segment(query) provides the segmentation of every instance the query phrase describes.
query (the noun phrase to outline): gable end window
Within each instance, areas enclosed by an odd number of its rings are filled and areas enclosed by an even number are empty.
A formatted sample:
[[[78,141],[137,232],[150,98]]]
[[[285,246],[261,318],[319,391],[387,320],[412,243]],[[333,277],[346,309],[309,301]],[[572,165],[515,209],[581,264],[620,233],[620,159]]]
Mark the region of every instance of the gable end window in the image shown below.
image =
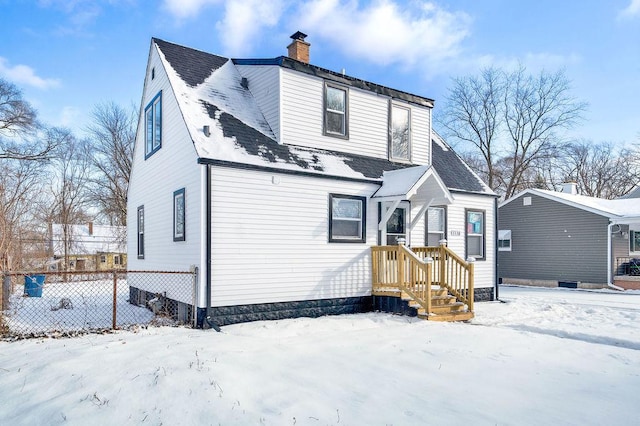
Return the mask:
[[[466,257],[473,257],[477,260],[485,260],[485,210],[465,210],[466,222],[465,232],[466,234]]]
[[[145,160],[161,148],[162,140],[162,92],[160,91],[147,106],[145,109]]]
[[[324,134],[330,136],[344,138],[348,138],[348,91],[346,88],[325,84],[324,103]]]
[[[145,252],[144,245],[144,206],[140,206],[137,210],[137,255],[139,259],[144,259]]]
[[[365,242],[366,228],[365,230],[366,218],[366,198],[358,196],[331,194],[329,200],[329,242],[342,242],[361,243]]]
[[[409,108],[391,103],[390,109],[389,126],[389,155],[392,160],[410,161],[411,145],[411,112]]]
[[[185,241],[185,190],[183,187],[182,189],[175,191],[173,195],[173,213],[174,211],[173,240],[176,241]]]

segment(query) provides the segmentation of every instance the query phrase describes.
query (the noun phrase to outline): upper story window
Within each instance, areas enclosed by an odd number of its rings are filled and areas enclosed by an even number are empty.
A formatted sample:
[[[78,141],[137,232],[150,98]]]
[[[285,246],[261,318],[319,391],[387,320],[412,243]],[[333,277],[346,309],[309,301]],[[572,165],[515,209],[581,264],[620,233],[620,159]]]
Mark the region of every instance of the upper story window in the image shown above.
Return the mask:
[[[446,238],[446,211],[444,207],[430,207],[427,211],[427,238],[426,245],[430,247],[436,247],[440,245],[440,241]]]
[[[366,207],[366,197],[331,194],[329,202],[329,242],[365,242]]]
[[[477,260],[485,260],[485,212],[481,210],[466,210],[466,257],[473,257]]]
[[[337,137],[348,138],[348,89],[327,84],[325,85],[324,108],[324,134]]]
[[[411,143],[410,108],[401,106],[392,103],[390,109],[389,150],[390,158],[396,160],[410,161]]]
[[[159,92],[147,106],[145,110],[145,159],[152,155],[161,148],[162,136],[162,92]]]

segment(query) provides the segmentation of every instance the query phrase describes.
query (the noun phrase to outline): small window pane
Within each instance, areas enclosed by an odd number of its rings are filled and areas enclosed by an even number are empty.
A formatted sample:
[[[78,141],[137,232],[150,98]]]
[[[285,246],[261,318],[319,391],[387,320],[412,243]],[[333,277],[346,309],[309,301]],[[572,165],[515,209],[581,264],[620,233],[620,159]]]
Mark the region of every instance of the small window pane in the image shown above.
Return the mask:
[[[482,237],[478,236],[467,236],[467,255],[475,257],[483,257],[482,242]]]
[[[161,143],[161,116],[162,118],[161,109],[162,109],[160,99],[157,100],[154,106],[155,116],[154,118],[155,122],[154,138],[153,149],[157,149]]]
[[[360,219],[362,214],[362,204],[360,200],[352,199],[347,199],[333,198],[333,214],[334,218],[345,218]]]
[[[444,208],[428,208],[428,232],[444,232]]]
[[[185,241],[185,195],[184,188],[175,192],[174,193],[174,241]]]
[[[467,234],[483,234],[483,214],[480,212],[468,212],[467,227]]]
[[[640,232],[636,231],[631,231],[629,241],[630,239],[630,251],[632,252],[636,252],[640,251]]]
[[[345,123],[343,114],[339,114],[332,112],[327,112],[327,131],[333,133],[345,134]]]
[[[405,234],[405,208],[396,208],[392,215],[387,223],[387,234]]]
[[[339,111],[343,113],[345,112],[345,105],[346,91],[331,87],[327,87],[327,110]]]
[[[333,237],[343,237],[360,238],[361,232],[361,221],[356,221],[334,220],[333,225]]]
[[[409,159],[410,155],[410,113],[409,109],[393,106],[392,107],[391,132],[391,152],[392,158],[401,159]]]
[[[146,153],[148,154],[152,152],[153,148],[153,111],[150,107],[146,112]]]

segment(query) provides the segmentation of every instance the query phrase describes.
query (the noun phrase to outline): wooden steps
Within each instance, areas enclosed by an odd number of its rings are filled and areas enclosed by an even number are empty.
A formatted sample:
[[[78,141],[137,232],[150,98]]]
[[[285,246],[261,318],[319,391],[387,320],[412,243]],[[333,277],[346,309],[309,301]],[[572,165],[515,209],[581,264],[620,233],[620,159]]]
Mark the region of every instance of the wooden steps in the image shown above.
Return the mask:
[[[373,291],[373,296],[379,296],[398,297],[407,302],[410,307],[416,309],[419,318],[434,321],[468,321],[474,317],[473,312],[469,311],[467,305],[456,300],[456,296],[449,295],[446,288],[435,285],[431,290],[431,314],[427,313],[425,308],[408,294],[396,287],[378,288]]]

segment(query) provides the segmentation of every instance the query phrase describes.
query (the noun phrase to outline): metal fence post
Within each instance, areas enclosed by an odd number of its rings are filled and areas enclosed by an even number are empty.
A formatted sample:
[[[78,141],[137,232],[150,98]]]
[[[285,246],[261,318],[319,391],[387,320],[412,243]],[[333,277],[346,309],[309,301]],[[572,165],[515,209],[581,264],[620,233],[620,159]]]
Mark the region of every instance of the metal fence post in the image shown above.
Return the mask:
[[[7,273],[3,274],[3,279],[2,290],[0,293],[0,309],[3,311],[9,309],[9,300],[11,285],[11,276]]]
[[[113,304],[112,325],[112,329],[116,329],[117,323],[117,274],[115,270],[113,270]]]

